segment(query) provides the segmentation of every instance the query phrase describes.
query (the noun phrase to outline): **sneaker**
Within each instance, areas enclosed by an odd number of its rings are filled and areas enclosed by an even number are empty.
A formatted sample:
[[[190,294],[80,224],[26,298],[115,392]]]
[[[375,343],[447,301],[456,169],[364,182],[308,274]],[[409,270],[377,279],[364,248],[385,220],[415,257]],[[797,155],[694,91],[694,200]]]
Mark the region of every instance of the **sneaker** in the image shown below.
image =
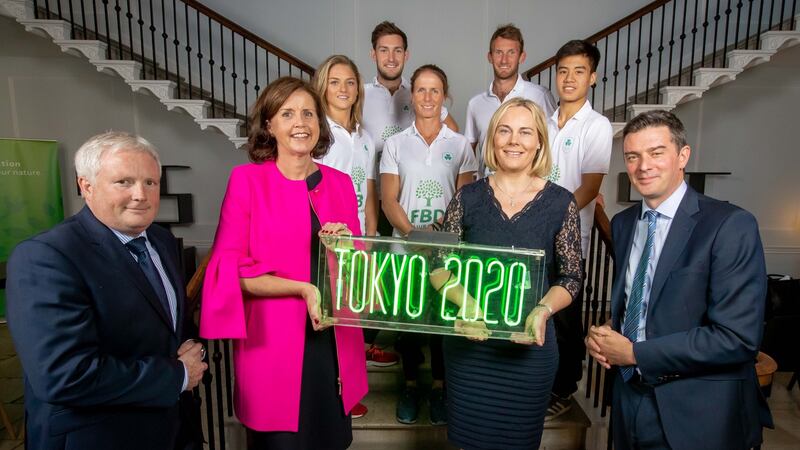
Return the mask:
[[[447,413],[445,393],[443,389],[439,388],[435,388],[431,390],[429,398],[430,408],[430,421],[432,425],[445,425],[447,422]]]
[[[545,422],[550,421],[568,412],[572,407],[572,397],[571,395],[565,398],[559,396],[555,394],[551,393],[550,401],[545,416]]]
[[[368,410],[366,406],[359,402],[352,408],[350,413],[352,418],[355,419],[362,417],[367,414]]]
[[[367,366],[385,367],[394,365],[398,363],[398,357],[395,353],[383,350],[373,344],[366,352]]]
[[[406,424],[414,424],[417,420],[419,409],[419,395],[416,387],[407,386],[401,394],[396,407],[396,420],[401,423]]]

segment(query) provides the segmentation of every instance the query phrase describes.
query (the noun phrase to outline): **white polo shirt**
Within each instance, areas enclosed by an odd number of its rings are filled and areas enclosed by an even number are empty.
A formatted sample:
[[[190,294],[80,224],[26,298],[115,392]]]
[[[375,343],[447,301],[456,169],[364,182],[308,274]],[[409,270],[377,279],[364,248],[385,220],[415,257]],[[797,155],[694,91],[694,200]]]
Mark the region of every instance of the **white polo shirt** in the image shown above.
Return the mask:
[[[385,143],[387,139],[411,126],[415,118],[415,114],[411,100],[412,96],[410,80],[402,77],[400,86],[393,96],[386,87],[379,83],[376,76],[372,82],[364,84],[364,98],[362,126],[373,137],[377,154],[379,159]],[[441,120],[446,119],[448,112],[447,108],[442,106]]]
[[[478,174],[479,178],[484,176],[485,166],[483,159],[483,148],[485,144],[486,134],[491,117],[501,104],[500,98],[492,92],[492,82],[487,90],[478,94],[471,98],[468,104],[464,134],[470,143],[477,143],[476,154],[479,167]],[[550,91],[537,84],[526,81],[519,74],[517,82],[504,100],[520,97],[533,101],[541,108],[545,115],[545,119],[549,117],[556,108],[556,104]]]
[[[611,125],[608,119],[594,110],[588,99],[578,112],[564,124],[564,128],[558,129],[558,109],[549,117],[548,128],[552,161],[552,169],[548,179],[574,193],[581,184],[583,173],[608,173],[612,148],[613,133]],[[595,199],[580,210],[582,255],[585,259],[588,254],[591,230],[593,225]]]
[[[465,137],[444,126],[429,147],[413,123],[412,126],[387,140],[380,164],[380,173],[400,175],[400,193],[399,202],[414,227],[422,228],[433,223],[443,217],[446,209],[456,190],[457,175],[477,170],[477,165],[470,145]],[[393,236],[402,236],[396,228]]]
[[[327,154],[321,159],[315,161],[334,168],[350,175],[353,182],[358,202],[358,211],[362,235],[366,234],[365,221],[365,210],[367,191],[366,181],[377,179],[376,155],[373,141],[369,133],[361,127],[357,126],[355,131],[351,133],[343,127],[329,118],[327,119],[334,141]]]

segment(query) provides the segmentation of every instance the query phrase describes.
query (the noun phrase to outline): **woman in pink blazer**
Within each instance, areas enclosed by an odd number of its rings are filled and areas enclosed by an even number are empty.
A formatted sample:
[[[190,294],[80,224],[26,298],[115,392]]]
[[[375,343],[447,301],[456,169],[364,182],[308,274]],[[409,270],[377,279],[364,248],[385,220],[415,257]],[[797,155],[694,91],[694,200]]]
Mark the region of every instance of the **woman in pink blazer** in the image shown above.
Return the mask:
[[[320,322],[320,293],[316,287],[319,235],[359,233],[357,201],[349,175],[312,161],[325,155],[332,140],[320,100],[306,82],[285,76],[267,86],[252,109],[248,147],[251,164],[235,167],[230,176],[204,284],[200,326],[201,336],[210,339],[230,338],[234,341],[235,401],[236,415],[248,430],[249,449],[276,449],[347,448],[353,439],[349,411],[367,392],[363,337],[360,329],[340,327],[323,329]]]

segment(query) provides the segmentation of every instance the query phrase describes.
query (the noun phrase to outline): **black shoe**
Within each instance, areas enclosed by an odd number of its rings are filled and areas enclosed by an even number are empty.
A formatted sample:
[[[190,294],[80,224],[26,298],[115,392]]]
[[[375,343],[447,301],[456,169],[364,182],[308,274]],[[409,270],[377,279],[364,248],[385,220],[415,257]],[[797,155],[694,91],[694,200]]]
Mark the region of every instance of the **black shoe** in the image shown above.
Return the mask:
[[[432,425],[445,425],[447,422],[447,413],[445,393],[442,388],[433,388],[430,393],[429,397],[430,409],[430,421]]]
[[[406,424],[412,424],[416,423],[419,411],[419,394],[416,387],[407,386],[400,395],[396,408],[396,420],[401,423]]]
[[[559,396],[555,394],[551,393],[549,405],[545,417],[545,422],[550,421],[565,414],[572,408],[573,400],[571,395],[565,398]]]

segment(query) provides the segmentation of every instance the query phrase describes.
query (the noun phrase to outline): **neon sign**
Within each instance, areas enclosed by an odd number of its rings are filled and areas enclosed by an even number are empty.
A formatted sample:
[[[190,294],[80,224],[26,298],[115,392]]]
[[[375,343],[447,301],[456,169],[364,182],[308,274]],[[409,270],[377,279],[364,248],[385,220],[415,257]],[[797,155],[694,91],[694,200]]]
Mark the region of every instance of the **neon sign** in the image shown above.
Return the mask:
[[[340,325],[458,335],[457,324],[481,322],[491,333],[492,338],[508,339],[513,334],[523,332],[526,317],[541,298],[545,273],[544,251],[460,244],[454,245],[411,243],[393,238],[343,238],[347,245],[336,245],[333,249],[321,248],[320,281],[324,319]]]

